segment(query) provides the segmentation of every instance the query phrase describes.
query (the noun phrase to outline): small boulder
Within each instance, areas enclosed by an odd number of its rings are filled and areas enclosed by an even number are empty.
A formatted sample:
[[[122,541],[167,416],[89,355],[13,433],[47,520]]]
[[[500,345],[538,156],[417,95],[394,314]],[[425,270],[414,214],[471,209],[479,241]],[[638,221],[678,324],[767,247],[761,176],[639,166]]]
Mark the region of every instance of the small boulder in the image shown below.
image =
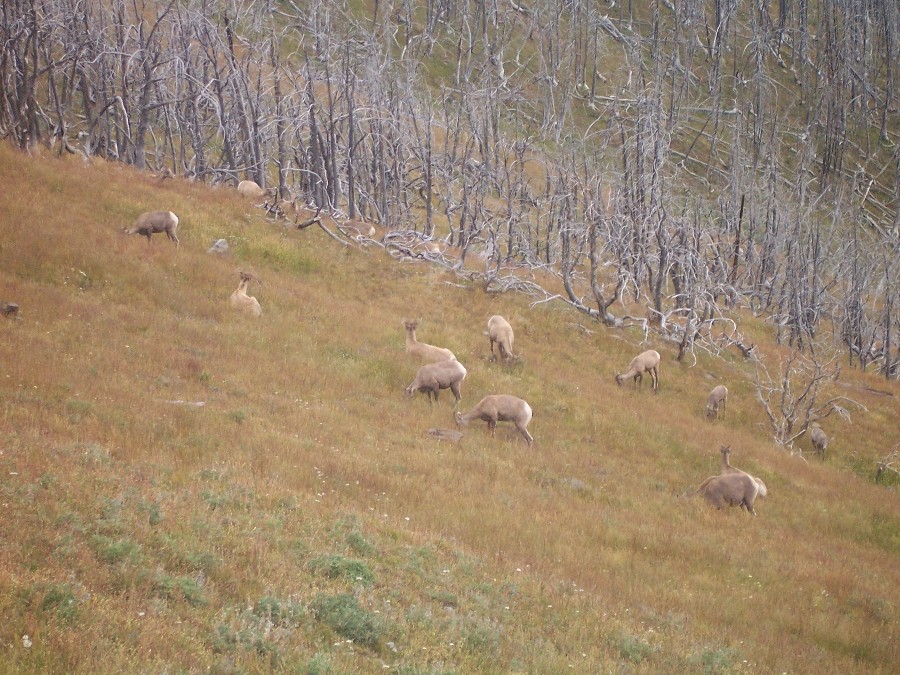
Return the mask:
[[[226,239],[219,239],[214,241],[210,248],[208,249],[207,253],[212,254],[216,254],[221,255],[226,254],[229,250],[229,245]]]

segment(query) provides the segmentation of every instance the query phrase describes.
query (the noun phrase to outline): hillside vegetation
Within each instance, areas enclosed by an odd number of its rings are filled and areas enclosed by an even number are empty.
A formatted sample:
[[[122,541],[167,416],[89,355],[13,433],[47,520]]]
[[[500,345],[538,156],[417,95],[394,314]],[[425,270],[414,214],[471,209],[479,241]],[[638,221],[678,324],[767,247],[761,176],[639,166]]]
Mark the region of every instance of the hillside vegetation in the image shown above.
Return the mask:
[[[315,227],[300,232],[267,219],[233,192],[177,179],[161,181],[119,163],[28,157],[0,145],[0,299],[19,303],[21,318],[0,320],[0,404],[3,442],[0,451],[0,661],[7,672],[289,671],[294,672],[893,672],[898,660],[900,506],[895,483],[874,483],[874,461],[898,443],[898,383],[853,370],[832,386],[868,406],[847,422],[825,420],[832,442],[824,463],[814,458],[804,437],[805,459],[775,446],[752,389],[752,366],[738,352],[677,364],[670,343],[641,344],[642,333],[608,330],[560,303],[537,304],[515,293],[493,294],[427,264],[398,264],[379,249],[343,248]],[[482,424],[472,424],[459,444],[436,440],[426,430],[454,427],[449,393],[436,405],[402,396],[418,367],[404,352],[402,319],[421,317],[418,339],[450,348],[467,368],[461,410],[488,393],[514,393],[532,404],[533,449],[503,423],[492,440]],[[733,446],[732,462],[765,480],[770,495],[756,503],[757,518],[737,509],[715,511],[690,492],[718,469],[720,444]],[[642,348],[662,353],[660,393],[616,387],[613,377]],[[158,234],[152,244],[119,231],[148,209],[170,209],[180,216],[180,250]],[[522,362],[509,368],[489,361],[486,319],[498,312],[515,327]],[[251,287],[264,312],[256,321],[228,309],[240,268],[263,280]],[[725,420],[705,422],[705,395],[720,381],[731,389]],[[768,327],[747,316],[743,324],[766,358],[778,357]],[[231,244],[227,258],[205,253],[217,237]]]
[[[20,148],[51,147],[55,152],[116,160],[144,170],[218,184],[250,179],[276,193],[286,211],[290,201],[425,239],[437,239],[500,266],[535,268],[564,280],[560,295],[581,311],[616,327],[642,321],[689,352],[708,348],[738,306],[772,319],[778,341],[808,354],[825,335],[854,368],[879,371],[887,380],[900,378],[900,178],[900,89],[895,84],[900,55],[900,5],[882,0],[814,0],[746,3],[711,1],[598,2],[594,0],[313,0],[306,2],[44,0],[6,3],[0,17],[0,135]]]

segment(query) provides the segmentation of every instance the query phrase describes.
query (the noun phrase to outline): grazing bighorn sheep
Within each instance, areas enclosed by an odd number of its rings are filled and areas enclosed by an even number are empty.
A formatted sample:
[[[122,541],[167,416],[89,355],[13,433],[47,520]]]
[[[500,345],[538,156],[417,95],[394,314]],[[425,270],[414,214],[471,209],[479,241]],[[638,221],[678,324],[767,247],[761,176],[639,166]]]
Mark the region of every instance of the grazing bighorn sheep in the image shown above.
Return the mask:
[[[698,490],[703,497],[718,509],[728,506],[739,506],[747,509],[751,514],[756,515],[753,503],[760,491],[759,486],[755,480],[745,473],[729,474],[710,477],[703,482]]]
[[[497,344],[500,356],[503,361],[508,361],[516,358],[512,352],[514,337],[513,329],[506,319],[499,315],[494,315],[489,318],[488,323],[488,334],[490,342],[491,354],[491,359],[495,360],[494,351],[494,344]]]
[[[240,195],[244,197],[253,199],[266,198],[270,195],[270,191],[263,188],[254,181],[252,180],[243,180],[238,183],[237,189]]]
[[[714,418],[718,419],[720,412],[720,408],[723,416],[725,411],[728,393],[728,389],[723,385],[718,385],[712,389],[708,397],[706,408],[706,414],[708,421]]]
[[[522,399],[509,395],[487,395],[478,404],[466,413],[455,412],[455,420],[459,425],[466,426],[473,420],[479,419],[487,422],[492,437],[494,437],[497,421],[512,421],[517,429],[524,437],[529,445],[533,444],[534,439],[527,430],[527,426],[532,418],[532,410],[528,403]]]
[[[247,288],[251,279],[259,280],[255,275],[246,272],[240,271],[240,282],[238,288],[230,295],[230,306],[233,308],[256,317],[261,316],[261,308],[258,301],[255,297],[247,295]]]
[[[616,373],[615,380],[620,387],[626,379],[631,378],[642,387],[643,374],[648,373],[651,375],[653,391],[657,393],[659,380],[658,373],[658,369],[661,358],[658,352],[654,350],[649,350],[640,354],[630,362],[628,369],[625,373]]]
[[[461,399],[460,386],[466,376],[467,372],[463,365],[454,359],[427,364],[421,367],[412,383],[405,389],[405,396],[409,398],[419,391],[425,392],[431,402],[432,394],[435,402],[437,402],[440,390],[449,388],[455,396],[456,401],[455,408]]]
[[[168,238],[176,244],[177,249],[180,243],[176,233],[179,221],[178,217],[172,211],[153,211],[141,214],[137,219],[131,228],[123,228],[123,232],[130,235],[135,234],[139,234],[147,237],[149,246],[152,234],[165,232]]]
[[[828,443],[828,438],[824,431],[819,424],[814,422],[810,426],[810,438],[815,451],[816,451],[820,458],[824,460],[825,453]]]
[[[722,446],[720,450],[722,458],[721,467],[721,475],[738,474],[743,474],[748,476],[758,485],[758,497],[767,497],[767,489],[765,483],[760,479],[730,464],[730,458],[731,450],[730,446]]]
[[[417,341],[415,331],[419,321],[405,321],[404,323],[406,330],[406,353],[411,354],[427,362],[436,362],[452,360],[456,360],[455,355],[448,349],[434,346]]]

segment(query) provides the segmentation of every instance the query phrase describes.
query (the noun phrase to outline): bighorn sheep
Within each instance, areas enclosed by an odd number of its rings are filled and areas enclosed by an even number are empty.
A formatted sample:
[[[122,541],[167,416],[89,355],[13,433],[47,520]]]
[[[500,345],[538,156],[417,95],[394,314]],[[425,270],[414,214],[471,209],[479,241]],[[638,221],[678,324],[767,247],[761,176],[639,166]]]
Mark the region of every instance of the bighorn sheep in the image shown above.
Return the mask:
[[[658,352],[654,350],[649,350],[640,354],[630,362],[628,369],[625,373],[616,373],[615,380],[620,387],[626,379],[631,378],[642,387],[642,379],[644,373],[650,373],[652,380],[652,387],[655,393],[658,391],[658,369],[661,358]]]
[[[493,438],[497,421],[512,421],[517,429],[524,437],[530,446],[535,440],[527,430],[527,426],[532,418],[532,409],[526,401],[511,395],[487,395],[478,404],[466,413],[455,412],[455,420],[459,425],[466,426],[473,420],[479,419],[487,422]]]
[[[727,474],[707,478],[700,486],[699,491],[705,499],[718,509],[728,506],[739,506],[747,509],[751,514],[756,515],[753,503],[760,491],[758,483],[745,473]]]
[[[731,450],[730,446],[722,446],[720,450],[722,458],[721,467],[721,475],[738,474],[743,474],[748,476],[757,484],[759,497],[767,497],[767,489],[765,483],[760,479],[730,464],[730,458]]]
[[[404,323],[406,330],[406,353],[412,354],[418,358],[427,362],[436,362],[452,360],[456,360],[455,355],[448,349],[438,347],[423,343],[417,341],[415,331],[418,325],[418,321],[405,321]]]
[[[810,426],[810,437],[814,450],[816,451],[820,458],[824,460],[825,453],[828,443],[828,438],[824,431],[819,424],[814,422]]]
[[[152,234],[165,232],[168,238],[176,244],[177,249],[180,243],[176,233],[179,222],[178,218],[172,211],[153,211],[141,214],[137,219],[133,227],[129,228],[123,228],[123,232],[130,235],[135,234],[139,234],[147,237],[149,246]]]
[[[718,419],[720,412],[720,408],[723,416],[725,411],[728,393],[728,389],[723,385],[718,385],[712,389],[708,397],[706,408],[706,414],[708,421],[714,418]]]
[[[421,367],[412,383],[405,389],[405,396],[409,398],[419,391],[425,392],[431,402],[432,394],[436,403],[441,389],[450,389],[456,398],[455,408],[461,399],[460,386],[467,373],[465,367],[455,359],[426,364]]]
[[[251,315],[257,317],[261,316],[261,308],[258,301],[255,297],[247,295],[247,290],[250,279],[259,279],[253,274],[241,271],[239,272],[240,278],[240,282],[238,288],[230,295],[230,306],[235,309]]]
[[[254,181],[252,180],[243,180],[238,183],[237,189],[240,195],[244,197],[253,199],[268,198],[271,192],[263,188]]]
[[[505,318],[499,315],[493,315],[488,321],[488,334],[490,342],[491,354],[491,360],[495,359],[494,352],[494,344],[497,344],[500,356],[503,361],[507,361],[515,359],[512,350],[514,335],[511,325],[507,322]]]

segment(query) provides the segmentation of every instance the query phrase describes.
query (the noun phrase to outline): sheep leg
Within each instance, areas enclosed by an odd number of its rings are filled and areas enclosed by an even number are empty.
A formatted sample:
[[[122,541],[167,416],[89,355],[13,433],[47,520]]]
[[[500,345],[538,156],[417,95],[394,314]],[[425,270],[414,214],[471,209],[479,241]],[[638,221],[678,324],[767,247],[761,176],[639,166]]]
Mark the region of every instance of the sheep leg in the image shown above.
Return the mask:
[[[717,419],[719,418],[720,414],[720,410],[721,408],[721,413],[722,419],[724,419],[726,406],[726,398],[721,401],[719,408],[718,406],[716,410],[716,415]]]
[[[454,408],[458,405],[461,399],[461,396],[459,383],[454,383],[449,386],[456,399],[456,404],[455,402]]]
[[[495,435],[496,420],[491,419],[487,421],[491,436],[494,439]]]
[[[529,446],[533,444],[534,440],[533,438],[527,430],[527,429],[517,424],[516,427],[521,432]]]
[[[642,390],[642,384],[643,374],[641,373],[637,373],[634,378],[635,386],[641,390]]]
[[[655,393],[658,391],[658,371],[656,367],[650,368],[650,373],[652,380],[652,387]]]

